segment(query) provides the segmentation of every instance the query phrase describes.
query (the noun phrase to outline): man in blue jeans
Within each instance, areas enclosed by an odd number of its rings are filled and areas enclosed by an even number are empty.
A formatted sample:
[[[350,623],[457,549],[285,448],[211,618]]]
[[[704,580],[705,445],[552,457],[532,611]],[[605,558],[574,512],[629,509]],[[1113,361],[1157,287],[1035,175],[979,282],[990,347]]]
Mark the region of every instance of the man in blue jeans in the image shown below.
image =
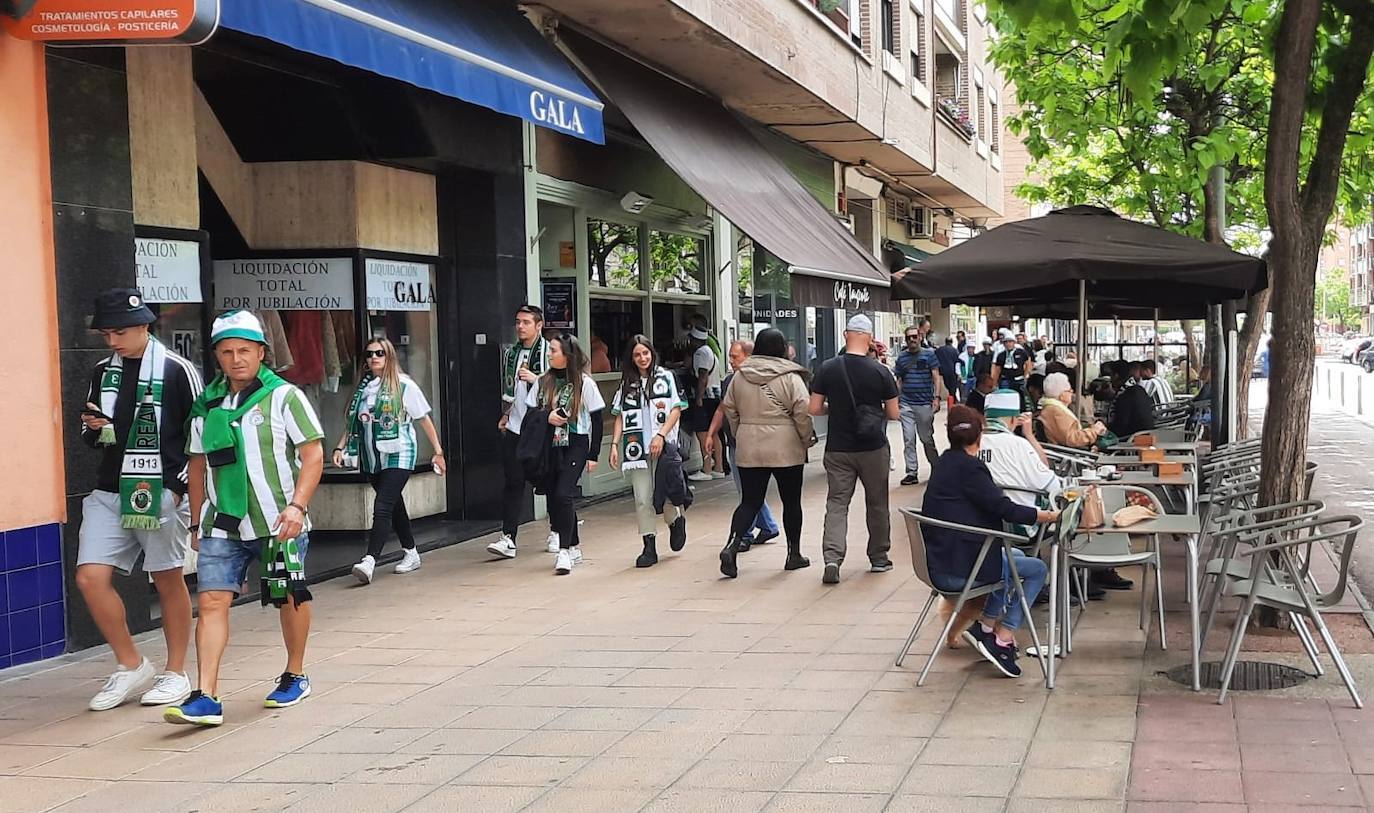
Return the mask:
[[[919,455],[917,445],[918,439],[932,468],[939,456],[934,437],[934,415],[940,408],[939,365],[935,350],[923,345],[925,337],[919,326],[912,326],[905,332],[905,345],[896,362],[895,373],[899,389],[899,413],[904,445],[905,475],[900,485],[913,485],[918,483]]]
[[[717,409],[707,435],[706,455],[710,455],[718,437],[723,438],[726,455],[738,492],[741,488],[739,470],[735,463],[735,440],[724,420],[724,413]],[[779,535],[779,528],[765,500],[755,519],[754,528],[758,533],[752,537],[746,537],[740,541],[740,551],[747,551],[752,544],[766,544]],[[737,371],[753,352],[753,341],[741,339],[731,343],[728,353],[728,360],[733,371]],[[728,390],[734,373],[733,372],[722,381],[722,398]]]
[[[234,311],[215,320],[210,337],[222,374],[206,388],[191,409],[187,450],[191,457],[188,469],[192,544],[200,551],[197,566],[199,618],[196,634],[199,686],[182,705],[167,709],[163,718],[170,723],[213,726],[223,723],[223,707],[216,693],[220,663],[228,642],[230,606],[249,576],[249,567],[255,559],[262,561],[260,584],[262,603],[277,606],[287,651],[286,668],[264,703],[267,708],[293,707],[311,693],[310,681],[304,673],[304,660],[311,619],[311,595],[306,586],[304,567],[310,525],[307,508],[323,473],[323,427],[305,395],[263,365],[266,342],[258,319],[247,311]]]

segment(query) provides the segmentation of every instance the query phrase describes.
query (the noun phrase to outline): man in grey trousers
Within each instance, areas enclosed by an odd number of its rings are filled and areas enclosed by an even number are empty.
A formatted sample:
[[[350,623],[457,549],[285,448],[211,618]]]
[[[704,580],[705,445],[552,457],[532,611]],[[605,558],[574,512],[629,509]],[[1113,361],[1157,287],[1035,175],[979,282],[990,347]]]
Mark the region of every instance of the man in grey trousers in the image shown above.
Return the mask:
[[[899,417],[898,392],[894,377],[886,367],[868,355],[873,339],[873,323],[867,315],[857,314],[849,319],[845,332],[845,352],[823,364],[813,381],[810,410],[813,415],[829,415],[827,441],[823,461],[827,473],[828,493],[823,531],[824,584],[836,584],[847,549],[847,521],[849,508],[857,483],[862,483],[865,496],[869,559],[872,572],[890,572],[889,462],[891,453],[887,437],[888,422]]]

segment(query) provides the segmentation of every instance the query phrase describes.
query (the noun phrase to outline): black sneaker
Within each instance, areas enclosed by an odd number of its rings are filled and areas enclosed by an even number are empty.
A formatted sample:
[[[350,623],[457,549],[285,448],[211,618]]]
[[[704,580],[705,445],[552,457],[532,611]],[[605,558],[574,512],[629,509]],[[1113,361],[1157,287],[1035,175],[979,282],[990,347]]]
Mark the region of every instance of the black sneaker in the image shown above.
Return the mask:
[[[670,549],[673,551],[681,551],[684,547],[687,539],[686,532],[686,516],[680,516],[670,524]]]
[[[919,484],[919,479],[917,475],[912,474],[906,476],[900,481],[900,485],[905,486]]]
[[[1107,590],[1130,590],[1134,584],[1132,580],[1121,577],[1115,569],[1095,570],[1090,574],[1090,585],[1095,585]]]
[[[890,559],[884,559],[871,562],[871,566],[870,571],[874,573],[883,573],[893,571],[893,564]]]
[[[975,622],[964,635],[973,637],[978,652],[987,660],[995,666],[1007,677],[1015,678],[1021,676],[1021,670],[1017,662],[1017,653],[1015,645],[1002,645],[997,641],[995,633],[984,631],[980,622]]]
[[[767,544],[779,536],[780,531],[770,531],[760,530],[757,535],[753,538],[752,545],[762,545]]]
[[[826,563],[824,567],[822,580],[823,584],[838,584],[840,580],[840,565],[837,563]]]

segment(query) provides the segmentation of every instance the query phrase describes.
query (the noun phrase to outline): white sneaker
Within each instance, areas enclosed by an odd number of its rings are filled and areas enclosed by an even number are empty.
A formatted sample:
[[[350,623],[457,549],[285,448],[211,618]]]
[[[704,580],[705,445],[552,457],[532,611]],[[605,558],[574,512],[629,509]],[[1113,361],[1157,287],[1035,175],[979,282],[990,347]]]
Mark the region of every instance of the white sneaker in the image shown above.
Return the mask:
[[[192,690],[191,684],[185,673],[165,672],[158,675],[152,688],[142,695],[140,703],[145,706],[151,706],[173,704],[180,704],[189,696]]]
[[[508,559],[516,558],[517,552],[515,541],[505,534],[502,534],[501,538],[487,546],[487,551],[493,555]]]
[[[573,570],[574,566],[582,560],[582,554],[578,548],[573,548],[569,549],[563,549],[558,552],[555,565],[555,573],[559,575],[567,575]]]
[[[403,559],[394,567],[394,572],[398,574],[404,574],[419,569],[422,565],[421,557],[417,549],[404,549]]]
[[[560,549],[560,535],[556,532],[550,531],[547,538],[547,552],[553,554],[557,554]]]
[[[115,672],[111,674],[102,688],[88,704],[91,711],[103,711],[113,709],[124,703],[141,688],[154,678],[155,674],[153,667],[147,659],[143,658],[139,666],[134,669],[119,666]]]
[[[352,573],[362,584],[369,584],[373,581],[373,577],[375,568],[375,560],[373,556],[369,555],[365,555],[360,562],[353,566]]]
[[[715,480],[724,479],[728,476],[724,472],[716,471],[711,474],[711,479]]]
[[[704,471],[699,471],[690,475],[686,478],[690,481],[697,482],[701,482],[710,481],[714,479],[712,475]]]

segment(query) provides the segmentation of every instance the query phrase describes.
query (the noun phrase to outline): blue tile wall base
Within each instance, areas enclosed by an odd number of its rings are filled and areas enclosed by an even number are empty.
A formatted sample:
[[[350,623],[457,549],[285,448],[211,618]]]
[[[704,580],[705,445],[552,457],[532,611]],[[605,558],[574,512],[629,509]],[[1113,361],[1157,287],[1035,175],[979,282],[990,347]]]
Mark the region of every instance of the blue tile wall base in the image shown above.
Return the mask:
[[[61,531],[57,524],[0,531],[0,670],[64,654],[67,645]]]

